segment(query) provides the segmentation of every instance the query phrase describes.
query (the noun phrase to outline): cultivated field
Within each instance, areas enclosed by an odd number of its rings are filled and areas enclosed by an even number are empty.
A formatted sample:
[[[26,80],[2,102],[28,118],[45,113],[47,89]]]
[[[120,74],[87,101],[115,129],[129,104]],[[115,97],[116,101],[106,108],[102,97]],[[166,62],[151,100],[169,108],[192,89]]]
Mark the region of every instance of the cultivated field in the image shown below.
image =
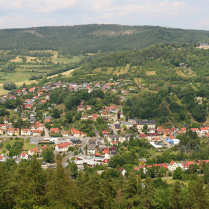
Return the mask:
[[[146,75],[156,75],[156,71],[146,71]]]

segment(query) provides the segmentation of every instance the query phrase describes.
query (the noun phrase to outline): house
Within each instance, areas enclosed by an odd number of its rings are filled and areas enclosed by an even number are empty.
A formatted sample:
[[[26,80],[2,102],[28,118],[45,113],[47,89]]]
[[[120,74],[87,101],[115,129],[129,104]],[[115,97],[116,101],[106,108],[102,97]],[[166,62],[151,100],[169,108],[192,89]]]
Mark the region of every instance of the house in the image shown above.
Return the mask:
[[[94,155],[95,154],[97,149],[96,150],[96,145],[94,144],[88,144],[87,147],[87,154]]]
[[[117,134],[113,135],[108,135],[107,139],[110,143],[111,141],[114,142],[112,141],[122,142],[121,137],[120,139],[120,135],[115,135]]]
[[[42,130],[34,129],[36,130],[32,130],[32,135],[35,137],[40,137],[42,133]]]
[[[27,109],[31,109],[32,107],[32,105],[30,104],[26,104],[25,107]]]
[[[68,135],[69,137],[68,132],[63,132],[61,133],[63,137],[68,137]]]
[[[66,143],[56,144],[55,149],[56,152],[63,152],[68,151],[68,147],[69,147],[73,144],[70,142],[64,142]]]
[[[109,153],[109,148],[104,148],[103,151],[104,154],[109,154],[110,152]]]
[[[100,83],[98,83],[94,85],[96,86],[94,87],[100,88]]]
[[[11,136],[15,135],[18,136],[19,134],[19,128],[9,128],[8,131],[8,135]]]
[[[43,96],[43,92],[38,92],[38,97]]]
[[[184,161],[186,162],[182,162],[182,163],[184,170],[188,170],[190,165],[194,164],[194,162],[192,161]]]
[[[76,137],[84,136],[86,135],[81,132],[83,131],[79,131],[73,128],[72,130],[71,128],[71,132],[75,138]]]
[[[202,134],[207,134],[208,132],[208,128],[207,127],[205,128],[200,128],[201,135]]]
[[[199,129],[197,128],[191,128],[191,131],[194,132],[199,132]]]
[[[28,154],[26,153],[21,153],[20,158],[22,159],[26,159],[27,161],[28,157]]]
[[[0,124],[0,129],[6,130],[7,128],[7,124]]]
[[[179,167],[177,163],[172,159],[170,163],[167,165],[169,166],[167,166],[169,171],[173,171],[176,170],[177,167]]]
[[[59,134],[59,129],[57,128],[50,128],[50,134]]]
[[[182,132],[182,133],[186,133],[186,129],[187,130],[185,127],[180,129]]]
[[[145,124],[149,127],[147,128],[155,128],[156,124],[155,120],[145,120],[141,121],[137,120],[137,127],[139,130],[143,129],[143,128]]]
[[[124,176],[127,171],[125,169],[121,167],[118,171],[119,172],[121,172],[123,176]]]
[[[77,110],[80,111],[84,111],[85,109],[86,108],[82,105],[78,105],[80,106],[77,106]]]
[[[102,130],[102,135],[105,137],[107,137],[110,132],[106,131],[107,130]]]
[[[21,116],[21,120],[23,121],[27,121],[28,120],[28,116]]]
[[[41,104],[47,103],[46,102],[46,100],[41,100]]]
[[[21,129],[21,136],[30,136],[31,134],[31,130],[29,129]]]
[[[163,168],[168,169],[166,164],[162,163],[164,164],[154,164],[155,167],[159,166],[160,167],[165,167]]]
[[[143,173],[146,174],[148,171],[145,166],[141,165],[138,167],[134,167],[135,170],[138,170],[143,169]]]
[[[106,111],[110,112],[115,113],[115,109],[114,106],[108,106],[110,107],[105,107],[105,111]]]
[[[134,134],[132,133],[125,133],[121,135],[121,140],[122,142],[126,141],[130,141],[130,137],[133,136],[134,138]]]
[[[44,145],[45,146],[41,147],[41,152],[45,151],[48,147],[49,148],[48,146]]]
[[[137,135],[139,139],[140,138],[145,138],[146,136],[146,134],[142,133]]]
[[[31,88],[30,87],[29,92],[35,92],[35,87]]]
[[[116,131],[121,130],[121,125],[119,124],[114,124],[115,128]]]
[[[28,155],[33,156],[33,155],[38,153],[39,152],[39,148],[37,147],[33,148],[35,149],[31,149],[28,151]]]
[[[35,124],[36,128],[38,129],[42,129],[42,131],[44,126],[42,122],[41,124],[38,120]]]

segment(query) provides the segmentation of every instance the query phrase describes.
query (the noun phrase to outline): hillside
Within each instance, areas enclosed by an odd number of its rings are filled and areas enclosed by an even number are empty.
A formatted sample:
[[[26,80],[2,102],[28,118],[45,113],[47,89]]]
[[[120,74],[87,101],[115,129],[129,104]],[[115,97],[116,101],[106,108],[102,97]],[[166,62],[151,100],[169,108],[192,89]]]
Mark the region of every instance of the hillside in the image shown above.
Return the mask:
[[[42,27],[22,29],[8,29],[0,30],[0,41],[1,43],[0,50],[8,50],[15,49],[19,51],[30,50],[57,50],[61,54],[70,54],[75,55],[87,53],[95,53],[99,51],[103,52],[108,51],[114,51],[144,48],[157,43],[188,43],[209,42],[209,31],[188,30],[149,26],[134,26],[112,25],[98,25],[94,24],[92,25],[64,26],[54,27]]]

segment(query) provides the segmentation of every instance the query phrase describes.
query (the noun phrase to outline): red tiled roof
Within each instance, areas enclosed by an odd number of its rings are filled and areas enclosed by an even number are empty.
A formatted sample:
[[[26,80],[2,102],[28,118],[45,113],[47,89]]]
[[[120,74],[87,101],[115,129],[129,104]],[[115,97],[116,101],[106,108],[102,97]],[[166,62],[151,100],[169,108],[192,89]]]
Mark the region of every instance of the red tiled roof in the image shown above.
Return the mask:
[[[42,133],[42,130],[32,130],[33,133]]]
[[[154,164],[155,167],[159,166],[162,167],[166,168],[167,170],[167,168],[166,164]]]
[[[108,148],[104,148],[103,150],[104,154],[109,154],[109,149]]]

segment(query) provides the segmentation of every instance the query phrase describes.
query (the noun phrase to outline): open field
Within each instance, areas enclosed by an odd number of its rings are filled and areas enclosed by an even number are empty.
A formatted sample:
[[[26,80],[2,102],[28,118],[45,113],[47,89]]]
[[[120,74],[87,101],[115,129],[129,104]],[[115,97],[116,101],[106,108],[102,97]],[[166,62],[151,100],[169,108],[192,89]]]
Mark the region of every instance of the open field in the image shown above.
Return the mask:
[[[137,85],[141,85],[142,81],[142,80],[143,79],[134,77],[134,81]]]
[[[59,63],[57,62],[61,63],[65,63],[66,64],[76,62],[80,62],[80,60],[85,56],[78,55],[80,56],[74,56],[71,58],[63,58],[65,57],[61,58],[57,58],[57,54],[56,54],[53,60],[54,60],[55,63]]]
[[[116,71],[112,73],[115,75],[119,75],[118,76],[121,74],[124,74],[128,72],[129,68],[130,65],[128,63],[125,67],[121,67],[119,71],[116,67]]]
[[[156,75],[156,71],[146,71],[146,75]]]
[[[168,184],[172,184],[176,182],[178,180],[176,180],[172,178],[162,178],[162,180],[167,182]],[[183,181],[179,180],[181,184],[182,183],[185,184],[187,186],[189,182],[190,181]]]
[[[176,68],[176,74],[182,77],[187,77],[182,71],[180,68]]]
[[[76,69],[71,69],[71,70],[61,73],[63,75],[68,76]],[[56,75],[48,76],[47,79],[48,79],[58,76],[58,74],[54,74]]]
[[[12,62],[22,62],[21,56],[17,55],[19,56],[16,56],[16,58],[9,61]]]

